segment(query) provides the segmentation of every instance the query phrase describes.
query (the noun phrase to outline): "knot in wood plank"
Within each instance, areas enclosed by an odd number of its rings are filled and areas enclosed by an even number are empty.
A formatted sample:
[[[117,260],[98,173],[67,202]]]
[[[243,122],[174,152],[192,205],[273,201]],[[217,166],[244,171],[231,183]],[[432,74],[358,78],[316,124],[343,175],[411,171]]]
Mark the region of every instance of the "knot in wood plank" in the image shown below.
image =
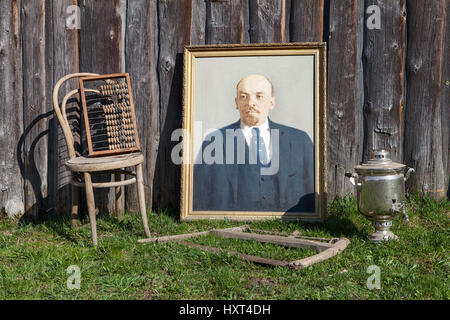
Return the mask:
[[[337,109],[336,111],[335,109],[335,115],[336,115],[338,119],[342,119],[344,115],[344,114],[343,110],[341,110]]]
[[[415,59],[411,59],[411,61],[408,65],[409,71],[415,73],[413,74],[417,74],[420,69],[421,69],[422,65],[422,59],[420,58],[415,61],[413,60]]]
[[[160,66],[164,71],[168,72],[172,70],[174,66],[174,61],[169,58],[166,58],[161,62],[161,66]]]

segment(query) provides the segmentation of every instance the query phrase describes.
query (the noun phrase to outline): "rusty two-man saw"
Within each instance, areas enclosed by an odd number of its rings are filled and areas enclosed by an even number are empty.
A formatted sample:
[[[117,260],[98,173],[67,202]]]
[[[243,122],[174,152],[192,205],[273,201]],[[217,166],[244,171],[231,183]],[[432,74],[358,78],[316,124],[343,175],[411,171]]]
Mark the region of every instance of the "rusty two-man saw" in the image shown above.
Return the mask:
[[[172,241],[195,248],[214,253],[220,253],[224,252],[255,263],[267,265],[282,266],[298,269],[307,267],[330,258],[342,252],[350,242],[347,238],[321,238],[300,236],[294,233],[289,235],[283,235],[279,233],[251,229],[247,224],[243,226],[184,234],[156,237],[138,240],[139,243],[152,243],[150,242],[162,243]],[[207,234],[211,234],[225,238],[230,238],[246,240],[253,240],[264,243],[270,243],[293,248],[311,249],[319,253],[312,256],[298,260],[292,261],[284,261],[254,256],[232,251],[228,251],[204,245],[183,241],[183,240],[193,238]],[[245,231],[253,231],[258,233],[250,233]],[[270,235],[260,233],[271,233]]]

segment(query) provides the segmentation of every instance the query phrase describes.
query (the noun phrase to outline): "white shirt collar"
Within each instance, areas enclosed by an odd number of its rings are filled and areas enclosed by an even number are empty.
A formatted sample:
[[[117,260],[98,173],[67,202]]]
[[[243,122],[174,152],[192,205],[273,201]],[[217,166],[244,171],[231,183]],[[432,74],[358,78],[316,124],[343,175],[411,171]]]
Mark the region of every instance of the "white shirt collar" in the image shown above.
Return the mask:
[[[268,119],[266,119],[261,125],[252,127],[248,126],[242,121],[240,121],[240,125],[242,130],[246,133],[250,133],[252,129],[256,127],[259,128],[260,133],[263,134],[270,131]]]

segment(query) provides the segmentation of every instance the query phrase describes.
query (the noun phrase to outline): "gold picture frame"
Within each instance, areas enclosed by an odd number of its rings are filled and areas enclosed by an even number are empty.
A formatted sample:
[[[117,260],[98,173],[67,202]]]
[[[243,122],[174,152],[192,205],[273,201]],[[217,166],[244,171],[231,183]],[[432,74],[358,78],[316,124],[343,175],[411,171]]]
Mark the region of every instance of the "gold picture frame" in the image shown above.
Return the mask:
[[[314,43],[215,45],[185,46],[184,58],[183,127],[180,220],[185,221],[204,219],[226,219],[244,221],[267,219],[300,220],[310,222],[321,222],[325,219],[327,206],[326,173],[326,43]],[[244,121],[239,122],[240,111],[236,94],[242,89],[240,80],[247,77],[261,79],[261,75],[271,84],[274,107],[268,118],[270,133],[276,122],[269,117],[278,117],[277,122],[286,122],[279,128],[286,128],[286,135],[283,129],[273,129],[278,135],[270,136],[270,166],[280,160],[276,173],[261,178],[271,181],[250,184],[241,182],[243,172],[248,181],[257,181],[246,171],[234,171],[251,167],[235,166],[235,162],[217,161],[210,165],[211,160],[206,161],[206,156],[216,157],[222,152],[219,147],[206,154],[207,142],[218,142],[216,134],[226,132],[228,117],[235,117],[244,129]],[[290,137],[290,131],[306,134],[312,143],[309,154],[305,151],[301,161],[308,164],[307,168],[291,169],[285,163],[296,166],[302,150],[297,150],[298,135],[293,135],[289,147],[289,157],[282,154],[284,137]],[[258,202],[263,190],[270,200]],[[280,143],[279,150],[275,161],[274,143]],[[291,207],[291,192],[295,200],[300,197],[299,202]],[[250,144],[247,144],[246,158],[250,153]],[[296,185],[309,185],[302,189]],[[304,174],[314,179],[302,178]],[[231,171],[233,179],[227,176]],[[237,187],[233,185],[238,178]],[[288,174],[292,169],[294,174]]]

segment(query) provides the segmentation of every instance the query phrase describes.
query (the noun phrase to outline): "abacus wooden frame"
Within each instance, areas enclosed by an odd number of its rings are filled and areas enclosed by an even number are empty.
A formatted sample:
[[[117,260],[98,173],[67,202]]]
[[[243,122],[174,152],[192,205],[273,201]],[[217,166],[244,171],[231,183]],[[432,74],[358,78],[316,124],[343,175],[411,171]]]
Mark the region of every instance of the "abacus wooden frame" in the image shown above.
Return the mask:
[[[89,156],[101,156],[119,154],[140,151],[140,147],[137,130],[135,114],[134,109],[134,104],[130,81],[129,73],[116,73],[114,74],[109,74],[105,75],[93,76],[80,77],[79,79],[81,95],[83,111],[85,122],[87,142],[88,144]],[[86,91],[85,86],[85,82],[100,80],[114,79],[117,78],[125,78],[126,80],[129,96],[131,113],[133,125],[134,137],[136,143],[136,147],[126,148],[122,148],[114,150],[110,150],[94,151],[93,149],[92,140],[89,123],[85,93]]]

